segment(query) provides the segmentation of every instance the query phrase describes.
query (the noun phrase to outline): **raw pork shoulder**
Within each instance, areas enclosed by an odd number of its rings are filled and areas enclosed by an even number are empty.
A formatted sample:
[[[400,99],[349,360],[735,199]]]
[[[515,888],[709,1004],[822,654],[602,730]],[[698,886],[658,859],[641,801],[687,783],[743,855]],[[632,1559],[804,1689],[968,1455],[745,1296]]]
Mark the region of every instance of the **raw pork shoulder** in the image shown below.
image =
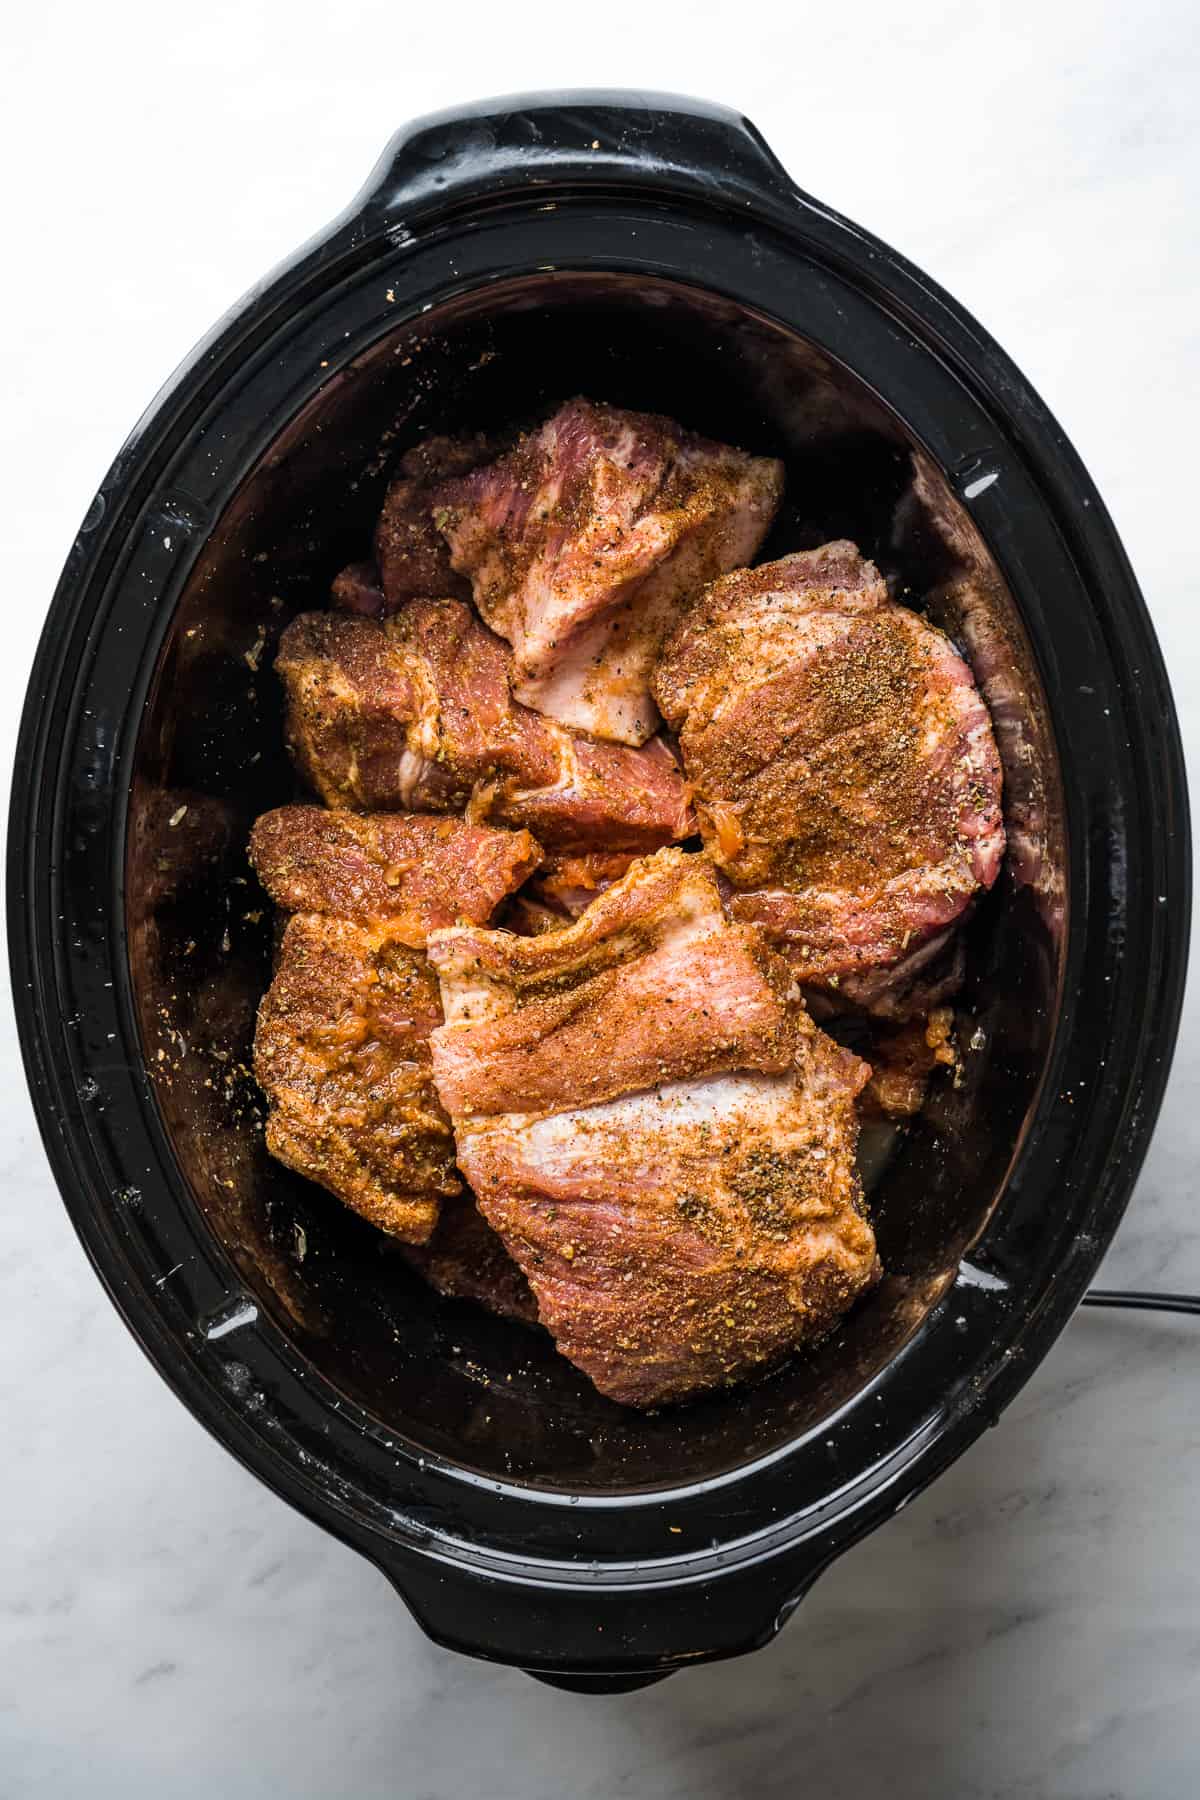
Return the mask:
[[[381,619],[414,597],[469,598],[471,584],[452,569],[447,545],[433,523],[429,500],[434,485],[450,476],[464,473],[496,451],[488,439],[479,434],[458,438],[441,436],[427,437],[401,457],[398,474],[388,487],[375,532],[375,561],[350,564],[332,582],[332,604],[341,611]]]
[[[413,597],[469,597],[470,584],[453,570],[446,544],[434,525],[431,512],[431,496],[438,482],[469,470],[494,451],[482,435],[460,438],[428,437],[402,457],[399,476],[389,485],[375,533],[375,550],[384,602],[383,613],[391,612]]]
[[[438,985],[425,957],[388,934],[387,929],[318,914],[299,914],[290,919],[284,933],[274,980],[260,1004],[254,1050],[255,1076],[271,1104],[266,1129],[266,1148],[283,1163],[326,1188],[381,1229],[405,1240],[424,1241],[437,1221],[440,1196],[460,1192],[451,1128],[431,1082],[429,1034],[442,1021]]]
[[[269,1101],[266,1146],[280,1161],[324,1186],[383,1230],[401,1238],[422,1242],[434,1227],[441,1197],[460,1192],[451,1129],[431,1081],[429,1034],[442,1017],[437,981],[421,951],[429,928],[458,919],[484,921],[536,864],[539,849],[529,836],[439,819],[333,814],[311,807],[285,807],[260,817],[251,836],[251,860],[275,904],[294,913],[283,934],[274,979],[260,1005],[255,1042],[255,1075]]]
[[[750,560],[770,527],[782,493],[782,465],[687,433],[668,419],[574,399],[499,459],[433,490],[433,518],[448,542],[454,569],[470,578],[476,603],[488,624],[514,645],[513,690],[517,700],[572,727],[637,746],[652,735],[659,721],[648,689],[658,649],[684,603],[707,581]]]
[[[531,830],[545,846],[561,851],[597,848],[643,852],[687,835],[696,828],[677,766],[661,739],[638,749],[592,742],[513,702],[507,683],[511,652],[462,602],[416,600],[384,622],[319,613],[300,615],[283,633],[276,665],[288,691],[288,741],[300,770],[328,807],[455,812],[470,806],[471,816]]]
[[[845,541],[726,576],[711,586],[668,642],[655,678],[655,696],[678,738],[707,849],[737,890],[730,903],[734,918],[759,923],[806,983],[832,982],[867,969],[886,967],[952,924],[997,875],[1004,848],[1000,767],[989,717],[967,666],[946,637],[908,609],[891,603],[878,571]]]
[[[751,931],[726,921],[713,872],[704,859],[665,850],[635,865],[572,925],[533,939],[469,928],[432,933],[428,952],[440,975],[447,1021],[431,1039],[438,1092],[454,1121],[460,1167],[534,1293],[540,1321],[602,1392],[628,1405],[649,1406],[728,1381],[825,1331],[878,1274],[873,1235],[863,1216],[855,1164],[855,1097],[868,1076],[867,1066],[829,1040],[792,1000],[788,972]]]
[[[248,853],[257,873],[275,904],[288,911],[317,913],[388,923],[390,934],[411,947],[422,948],[430,930],[458,923],[487,921],[503,898],[516,890],[538,865],[541,850],[527,831],[511,832],[428,815],[384,814],[361,815],[309,806],[285,806],[260,817],[252,832]]]

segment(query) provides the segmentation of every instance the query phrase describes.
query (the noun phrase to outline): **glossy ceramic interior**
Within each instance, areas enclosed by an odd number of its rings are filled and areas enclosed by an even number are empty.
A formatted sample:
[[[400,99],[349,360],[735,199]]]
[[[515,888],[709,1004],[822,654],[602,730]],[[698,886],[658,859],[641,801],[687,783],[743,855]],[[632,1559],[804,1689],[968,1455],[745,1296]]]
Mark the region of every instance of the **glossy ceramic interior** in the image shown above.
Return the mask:
[[[1059,762],[1043,687],[1013,599],[950,483],[894,414],[854,376],[791,330],[704,288],[642,275],[536,273],[460,296],[385,334],[329,379],[271,443],[209,530],[159,650],[134,752],[125,885],[130,966],[144,1050],[164,1126],[193,1200],[260,1306],[285,1332],[304,1363],[414,1449],[483,1475],[583,1493],[616,1493],[718,1477],[820,1428],[891,1361],[943,1295],[1000,1195],[1045,1071],[1057,1013],[1067,894]],[[574,392],[672,415],[689,427],[787,461],[786,507],[763,556],[847,535],[893,579],[898,596],[944,624],[969,657],[993,709],[1005,772],[1010,852],[1001,880],[968,925],[969,972],[959,1020],[966,1056],[959,1082],[936,1081],[925,1116],[892,1138],[866,1143],[872,1209],[887,1277],[824,1344],[748,1386],[646,1417],[602,1400],[539,1333],[433,1295],[378,1233],[264,1154],[261,1103],[248,1072],[255,1006],[269,978],[273,918],[244,854],[256,814],[299,795],[283,745],[280,689],[270,666],[280,630],[297,611],[325,605],[331,576],[366,550],[391,463],[422,433],[524,422]],[[983,466],[952,471],[959,494],[989,479]]]

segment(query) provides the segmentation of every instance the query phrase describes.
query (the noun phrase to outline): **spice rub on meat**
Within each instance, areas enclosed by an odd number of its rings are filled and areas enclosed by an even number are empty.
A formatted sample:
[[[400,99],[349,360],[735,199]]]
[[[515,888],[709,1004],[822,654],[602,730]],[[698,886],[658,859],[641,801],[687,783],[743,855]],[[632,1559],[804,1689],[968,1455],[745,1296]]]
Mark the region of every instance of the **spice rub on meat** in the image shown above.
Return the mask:
[[[721,1386],[827,1332],[879,1274],[873,1234],[862,1210],[851,1145],[856,1137],[854,1060],[809,1024],[812,1055],[782,1075],[739,1073],[670,1084],[593,1107],[528,1121],[502,1116],[469,1132],[459,1155],[489,1217],[528,1276],[542,1321],[561,1352],[586,1373],[601,1392],[627,1405],[648,1407]]]
[[[470,598],[470,583],[452,568],[448,546],[434,524],[431,507],[433,494],[442,480],[466,473],[494,451],[488,439],[480,434],[457,438],[438,436],[425,438],[402,458],[398,476],[389,485],[376,529],[374,546],[383,599],[382,617],[413,597]]]
[[[539,865],[540,848],[528,832],[501,830],[428,815],[384,814],[363,815],[298,805],[279,808],[258,818],[249,841],[250,861],[275,904],[287,911],[319,913],[388,924],[389,934],[411,947],[423,948],[430,930],[463,922],[486,922],[505,897],[516,890]]]
[[[273,981],[260,1005],[255,1042],[255,1075],[269,1101],[266,1146],[283,1163],[324,1186],[380,1228],[400,1238],[422,1241],[434,1227],[441,1197],[460,1192],[451,1127],[432,1085],[429,1034],[442,1018],[437,980],[421,950],[429,929],[454,919],[485,920],[537,862],[540,850],[527,833],[511,833],[444,820],[331,814],[314,807],[287,807],[263,816],[252,833],[250,857],[275,903],[294,913],[284,930]]]
[[[443,1102],[457,1121],[500,1112],[534,1113],[603,1100],[663,1081],[739,1068],[782,1070],[789,1066],[797,1027],[787,1002],[791,981],[785,966],[765,951],[757,932],[728,923],[708,860],[669,849],[638,862],[570,927],[535,938],[471,927],[431,933],[428,953],[442,980],[447,1023],[434,1044],[436,1079]]]
[[[724,577],[710,586],[667,643],[653,686],[664,716],[676,731],[707,849],[733,886],[732,915],[761,925],[806,983],[821,983],[888,967],[949,926],[996,877],[1004,850],[1000,768],[989,717],[967,666],[946,637],[908,609],[892,603],[878,571],[844,540]]]
[[[374,559],[348,565],[333,581],[331,595],[335,609],[380,620],[414,597],[470,598],[470,583],[452,569],[448,547],[433,522],[430,499],[434,487],[447,477],[464,473],[495,452],[495,446],[481,433],[465,437],[431,436],[422,440],[401,458],[398,472],[388,487],[374,534]]]
[[[644,852],[688,835],[696,827],[678,767],[660,738],[639,749],[590,741],[512,701],[507,678],[512,652],[460,602],[415,600],[384,622],[320,612],[300,616],[283,632],[276,667],[287,689],[289,742],[297,767],[329,808],[460,813],[533,832],[546,847],[565,852],[598,848]]]
[[[766,536],[782,495],[783,465],[697,436],[658,415],[626,411],[578,398],[567,403],[500,458],[441,484],[431,492],[433,519],[447,541],[454,570],[470,578],[476,604],[488,624],[513,645],[512,683],[517,700],[574,728],[637,746],[649,739],[659,722],[649,689],[655,658],[681,607],[705,582],[748,561]]]
[[[428,1035],[442,1021],[437,981],[424,956],[389,934],[387,928],[316,914],[298,914],[289,920],[283,936],[275,976],[259,1007],[254,1054],[255,1076],[271,1104],[265,1135],[268,1150],[287,1166],[323,1186],[386,1233],[420,1242],[428,1237],[436,1221],[441,1196],[460,1192],[452,1130],[432,1084]]]
[[[288,918],[256,1031],[255,1070],[269,1102],[267,1148],[396,1238],[402,1258],[438,1291],[547,1328],[562,1352],[613,1401],[648,1408],[726,1384],[825,1334],[881,1273],[855,1161],[859,1119],[907,1120],[922,1108],[933,1072],[956,1065],[952,1001],[964,978],[963,918],[996,876],[1005,847],[999,766],[989,713],[951,640],[891,597],[877,569],[844,540],[751,569],[782,499],[781,464],[692,434],[665,418],[575,398],[523,435],[428,437],[401,457],[366,554],[333,581],[330,612],[301,615],[283,632],[278,655],[293,762],[322,805],[284,806],[257,821],[249,850],[263,885]],[[675,848],[699,831],[704,853]]]
[[[869,1070],[820,1032],[794,1000],[787,971],[750,930],[728,923],[707,861],[667,850],[634,866],[572,925],[535,939],[466,928],[433,933],[428,951],[441,979],[446,1022],[431,1039],[438,1092],[454,1120],[460,1166],[535,1296],[540,1322],[604,1394],[630,1405],[650,1406],[723,1383],[825,1331],[877,1275],[878,1265],[854,1167],[855,1099]]]

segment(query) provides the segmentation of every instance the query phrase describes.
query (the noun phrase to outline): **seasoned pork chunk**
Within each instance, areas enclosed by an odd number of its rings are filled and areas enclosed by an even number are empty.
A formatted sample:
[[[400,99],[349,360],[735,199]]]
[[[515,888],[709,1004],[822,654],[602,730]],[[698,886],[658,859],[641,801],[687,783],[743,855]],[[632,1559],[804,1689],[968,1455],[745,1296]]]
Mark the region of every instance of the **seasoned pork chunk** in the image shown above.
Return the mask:
[[[309,806],[286,806],[261,816],[250,839],[250,859],[273,901],[286,911],[318,913],[387,924],[391,935],[411,947],[423,947],[430,929],[489,919],[502,900],[520,886],[539,864],[540,848],[526,831],[513,832],[425,815],[391,814],[361,815]]]
[[[465,474],[492,452],[488,439],[478,434],[466,437],[428,437],[403,456],[398,477],[389,485],[375,533],[375,552],[384,604],[376,617],[394,611],[412,597],[469,598],[470,584],[452,568],[448,547],[433,522],[431,502],[436,486],[446,478]]]
[[[541,1320],[561,1350],[602,1392],[626,1405],[653,1406],[729,1382],[826,1332],[879,1273],[872,1230],[863,1216],[854,1166],[856,1062],[810,1025],[799,1068],[782,1074],[738,1073],[667,1084],[598,1106],[532,1119],[503,1115],[460,1136],[462,1167],[480,1192],[483,1209],[530,1280]]]
[[[873,1236],[864,1218],[854,1165],[855,1099],[869,1070],[823,1035],[793,1000],[787,972],[751,932],[725,920],[714,875],[704,859],[666,851],[637,864],[571,925],[536,939],[466,928],[432,934],[428,953],[440,976],[447,1021],[431,1039],[438,1092],[454,1120],[460,1162],[484,1215],[528,1278],[542,1324],[603,1393],[628,1405],[649,1406],[731,1380],[827,1329],[878,1273]]]
[[[997,875],[1004,848],[1000,768],[988,713],[966,665],[946,637],[908,609],[890,603],[880,574],[849,543],[840,542],[727,576],[710,587],[667,644],[656,675],[655,696],[676,731],[707,848],[733,885],[732,916],[761,925],[806,983],[837,982],[861,971],[888,967],[952,924]]]
[[[508,685],[510,650],[459,602],[417,600],[383,623],[331,614],[302,614],[283,633],[276,665],[288,691],[288,738],[297,766],[329,807],[457,812],[531,830],[546,846],[562,852],[598,848],[642,852],[685,836],[695,828],[678,767],[660,739],[640,749],[591,742],[513,702]]]
[[[764,950],[756,932],[727,923],[711,868],[703,858],[667,850],[634,864],[626,876],[597,899],[573,926],[535,939],[475,927],[431,933],[428,955],[441,976],[447,1023],[434,1045],[436,1076],[443,1102],[456,1120],[493,1113],[553,1111],[607,1099],[664,1081],[740,1068],[782,1070],[790,1065],[796,1032],[786,969]]]
[[[452,568],[447,544],[433,522],[430,497],[435,486],[447,477],[464,473],[495,452],[489,440],[478,434],[466,437],[427,437],[403,455],[397,474],[388,487],[375,532],[373,561],[352,563],[342,570],[332,584],[331,598],[337,610],[380,620],[414,598],[470,598],[470,583]]]
[[[530,836],[440,819],[335,814],[311,807],[285,807],[260,817],[251,836],[250,857],[276,904],[294,914],[284,931],[274,979],[260,1006],[255,1044],[255,1074],[270,1104],[266,1140],[272,1155],[325,1187],[384,1230],[402,1238],[423,1241],[436,1221],[440,1195],[459,1193],[451,1130],[431,1081],[429,1035],[442,1018],[437,982],[420,950],[430,929],[457,920],[484,921],[538,862],[538,848]]]
[[[255,1076],[270,1102],[266,1146],[280,1161],[325,1187],[381,1229],[405,1240],[425,1241],[436,1222],[440,1196],[459,1193],[452,1132],[431,1080],[429,1034],[442,1021],[437,981],[424,956],[388,933],[387,927],[308,913],[293,916],[284,931],[275,977],[259,1008],[254,1057]]]
[[[783,488],[782,465],[695,436],[662,417],[574,399],[496,461],[445,482],[433,492],[433,516],[449,544],[453,568],[471,579],[475,601],[487,622],[514,646],[513,691],[518,701],[575,728],[636,746],[648,740],[659,722],[648,687],[659,648],[682,606],[705,582],[750,560],[770,528]]]

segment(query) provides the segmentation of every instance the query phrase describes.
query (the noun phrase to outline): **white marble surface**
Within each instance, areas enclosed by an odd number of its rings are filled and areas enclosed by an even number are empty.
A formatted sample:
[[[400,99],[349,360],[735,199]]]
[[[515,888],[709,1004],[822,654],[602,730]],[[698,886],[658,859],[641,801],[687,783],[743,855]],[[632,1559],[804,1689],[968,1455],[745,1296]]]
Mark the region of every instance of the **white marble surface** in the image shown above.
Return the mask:
[[[827,1574],[773,1648],[738,1664],[699,1670],[621,1700],[571,1698],[431,1648],[378,1575],[255,1485],[179,1407],[122,1330],[69,1231],[41,1155],[4,1001],[0,1048],[0,1428],[0,1796],[95,1797],[514,1800],[889,1794],[896,1800],[1187,1795],[1200,1772],[1200,1567],[1196,1555],[1199,1328],[1184,1320],[1082,1315],[1007,1415],[936,1487]],[[903,249],[979,313],[1057,410],[1105,493],[1147,593],[1173,672],[1194,772],[1200,751],[1195,525],[1200,66],[1193,0],[970,7],[926,0],[746,9],[630,5],[419,8],[369,2],[103,6],[44,0],[0,24],[7,277],[0,291],[6,645],[0,722],[6,766],[40,619],[73,531],[120,439],[161,378],[232,298],[347,200],[395,123],[467,95],[586,81],[703,92],[744,106],[806,186]],[[1200,1287],[1200,998],[1193,997],[1161,1127],[1105,1279]]]

